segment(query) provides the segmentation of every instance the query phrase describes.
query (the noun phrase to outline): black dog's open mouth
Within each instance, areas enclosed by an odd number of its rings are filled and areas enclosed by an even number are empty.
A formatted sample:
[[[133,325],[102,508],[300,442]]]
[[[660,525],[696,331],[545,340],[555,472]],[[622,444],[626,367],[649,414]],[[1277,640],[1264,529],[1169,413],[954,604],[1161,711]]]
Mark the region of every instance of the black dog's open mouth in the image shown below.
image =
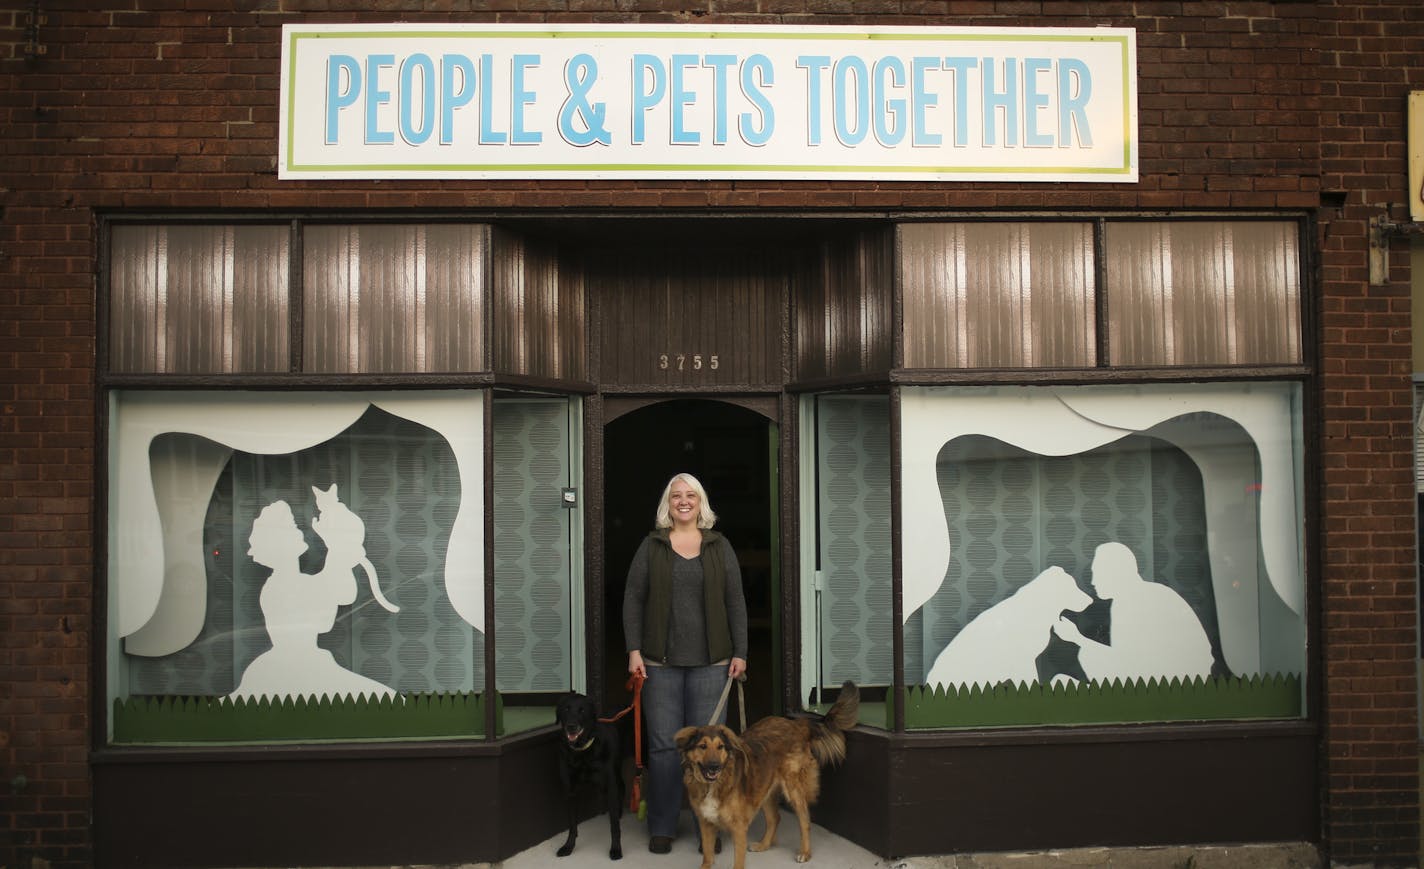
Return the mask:
[[[575,745],[581,742],[584,737],[584,731],[582,727],[565,727],[564,730],[566,741],[571,745]]]

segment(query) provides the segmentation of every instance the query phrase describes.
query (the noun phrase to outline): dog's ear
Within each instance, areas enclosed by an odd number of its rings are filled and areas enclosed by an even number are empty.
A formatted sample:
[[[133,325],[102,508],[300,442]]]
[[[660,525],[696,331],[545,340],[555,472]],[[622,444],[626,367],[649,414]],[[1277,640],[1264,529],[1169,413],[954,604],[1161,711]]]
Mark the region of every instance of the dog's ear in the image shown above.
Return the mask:
[[[681,728],[674,736],[675,744],[680,752],[685,753],[689,750],[698,738],[701,728],[693,726]]]
[[[719,725],[718,730],[726,747],[728,756],[744,769],[750,768],[750,761],[749,752],[746,744],[735,732],[725,725]]]

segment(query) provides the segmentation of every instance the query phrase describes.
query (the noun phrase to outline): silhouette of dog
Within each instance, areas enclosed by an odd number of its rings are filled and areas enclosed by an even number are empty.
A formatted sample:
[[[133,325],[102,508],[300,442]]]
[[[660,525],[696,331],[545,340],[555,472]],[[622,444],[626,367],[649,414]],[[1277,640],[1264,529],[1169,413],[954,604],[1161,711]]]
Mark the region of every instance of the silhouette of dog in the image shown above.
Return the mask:
[[[1075,579],[1059,566],[1047,569],[1006,598],[983,612],[963,628],[937,657],[926,680],[929,685],[995,685],[1002,682],[1031,683],[1039,680],[1036,659],[1049,643],[1053,626],[1064,611],[1080,612],[1092,604],[1093,598],[1080,588]]]
[[[559,769],[564,791],[568,821],[568,836],[557,852],[557,856],[564,857],[573,853],[578,831],[580,790],[586,787],[594,787],[604,798],[610,826],[610,860],[622,859],[621,838],[621,819],[624,791],[622,773],[620,736],[614,724],[600,721],[593,701],[585,695],[572,691],[560,699],[556,706],[556,719],[560,730]]]

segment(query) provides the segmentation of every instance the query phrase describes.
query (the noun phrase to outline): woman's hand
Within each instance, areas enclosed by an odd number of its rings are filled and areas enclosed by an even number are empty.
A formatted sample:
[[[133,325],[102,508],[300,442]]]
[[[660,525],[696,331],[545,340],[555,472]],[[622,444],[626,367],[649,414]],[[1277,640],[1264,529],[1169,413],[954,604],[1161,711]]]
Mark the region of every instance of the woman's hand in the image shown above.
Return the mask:
[[[646,679],[647,675],[646,668],[643,659],[639,650],[629,651],[628,668],[629,675],[634,675],[641,679]]]
[[[743,658],[733,657],[731,660],[728,671],[729,678],[736,679],[740,677],[746,672],[747,667],[747,663]]]

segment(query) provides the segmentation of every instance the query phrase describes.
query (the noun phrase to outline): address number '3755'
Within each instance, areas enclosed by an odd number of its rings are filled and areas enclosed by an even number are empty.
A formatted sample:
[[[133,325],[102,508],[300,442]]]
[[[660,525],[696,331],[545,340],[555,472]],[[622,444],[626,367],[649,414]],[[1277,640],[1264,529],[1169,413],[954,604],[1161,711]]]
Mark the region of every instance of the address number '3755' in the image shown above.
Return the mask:
[[[679,354],[660,354],[658,358],[658,366],[660,370],[668,370],[672,367],[679,371],[688,370],[701,370],[705,367],[711,370],[716,370],[719,366],[719,357],[716,353],[709,356],[701,354]]]

